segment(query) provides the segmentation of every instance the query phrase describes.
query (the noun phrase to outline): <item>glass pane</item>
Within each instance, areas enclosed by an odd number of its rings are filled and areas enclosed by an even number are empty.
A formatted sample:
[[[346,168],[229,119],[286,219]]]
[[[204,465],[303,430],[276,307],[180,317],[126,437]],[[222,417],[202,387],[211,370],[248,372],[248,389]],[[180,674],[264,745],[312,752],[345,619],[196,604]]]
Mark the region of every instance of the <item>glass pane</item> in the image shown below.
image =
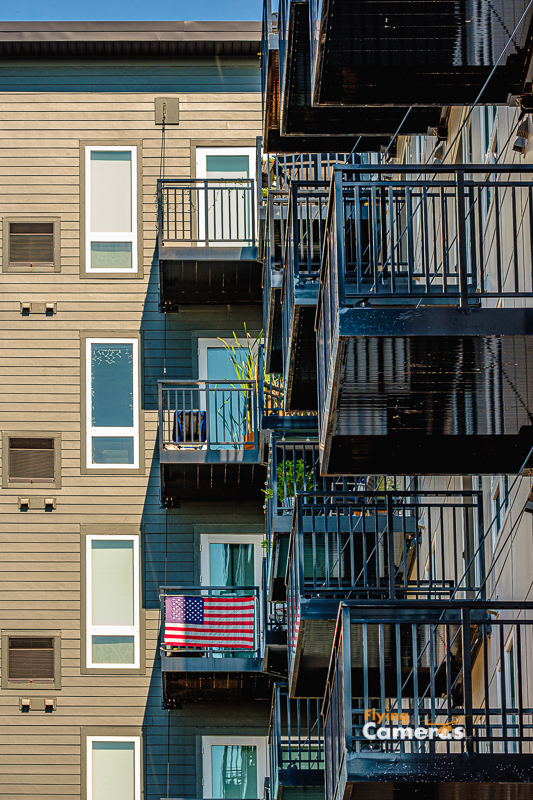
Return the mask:
[[[254,586],[254,545],[250,543],[243,544],[235,543],[210,543],[210,583],[214,586]]]
[[[256,746],[230,745],[213,745],[211,749],[212,765],[212,785],[214,798],[258,798],[257,761],[257,750]]]
[[[91,224],[92,232],[132,232],[132,177],[131,162],[132,154],[128,151],[92,151],[91,156]]]
[[[135,800],[135,755],[133,742],[124,742],[104,741],[92,743],[92,800]]]
[[[247,431],[247,423],[249,416],[249,405],[246,392],[240,390],[238,380],[243,373],[239,373],[238,368],[239,364],[245,362],[249,354],[248,348],[236,348],[235,352],[236,366],[232,361],[233,354],[222,347],[208,347],[207,352],[207,377],[211,380],[227,380],[235,382],[232,387],[215,386],[211,388],[209,402],[210,411],[209,418],[209,435],[211,449],[223,449],[237,446],[241,448]],[[246,369],[243,377],[246,379]]]
[[[134,464],[134,442],[133,437],[92,437],[92,464]]]
[[[134,578],[133,541],[127,540],[109,539],[92,541],[92,625],[134,625]]]
[[[108,270],[115,269],[132,269],[132,242],[91,242],[91,269],[104,269]]]
[[[91,394],[92,398],[91,419],[92,425],[96,427],[133,427],[133,344],[93,343],[91,347]]]
[[[92,664],[133,664],[135,659],[134,654],[134,636],[92,636]]]
[[[249,157],[245,155],[206,155],[206,178],[233,178],[237,179],[249,177]]]

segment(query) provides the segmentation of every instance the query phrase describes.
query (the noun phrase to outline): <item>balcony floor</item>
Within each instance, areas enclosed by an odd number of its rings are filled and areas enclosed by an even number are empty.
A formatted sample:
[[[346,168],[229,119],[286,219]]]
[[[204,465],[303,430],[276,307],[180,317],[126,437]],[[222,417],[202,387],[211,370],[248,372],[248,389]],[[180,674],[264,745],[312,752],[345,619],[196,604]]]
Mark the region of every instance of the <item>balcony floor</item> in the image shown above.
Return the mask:
[[[161,663],[163,682],[163,703],[169,708],[179,707],[183,701],[216,700],[232,701],[239,700],[247,701],[261,699],[270,699],[272,691],[270,677],[262,672],[262,658],[228,658],[172,657],[162,656]]]
[[[506,0],[498,6],[499,12],[490,17],[477,7],[458,4],[452,0],[440,0],[437,11],[433,2],[399,3],[354,2],[350,0],[327,0],[322,5],[322,35],[319,47],[318,83],[315,99],[317,103],[375,105],[415,104],[470,105],[475,101],[500,53],[502,58],[484,92],[484,103],[505,104],[509,95],[521,94],[526,77],[531,30],[531,9],[512,38],[513,46],[503,51],[503,38],[501,47],[483,49],[482,40],[498,36],[509,27],[509,36],[527,8],[526,0]]]
[[[331,394],[327,400],[322,438],[325,448],[322,470],[323,474],[457,474],[517,473],[533,447],[533,309],[476,309],[464,314],[454,307],[413,309],[355,308],[341,310],[339,317],[339,338],[333,342],[332,350],[336,352],[335,370],[330,382]]]
[[[179,507],[182,501],[216,500],[227,501],[254,501],[260,503],[264,502],[264,488],[267,468],[259,464],[241,463],[220,463],[216,464],[194,463],[161,464],[162,496],[163,504],[167,507]]]
[[[529,754],[501,754],[447,755],[443,753],[424,754],[346,753],[346,783],[344,793],[338,800],[358,800],[363,796],[369,800],[412,800],[413,796],[420,800],[531,800],[533,793],[533,760]]]
[[[160,284],[161,306],[164,312],[178,311],[180,305],[205,304],[261,303],[262,297],[261,283],[262,279],[261,263],[257,259],[257,247],[174,247],[166,245],[160,253]]]
[[[284,355],[287,360],[285,369],[286,379],[286,396],[285,400],[287,411],[315,411],[317,407],[316,339],[314,329],[316,310],[316,286],[312,290],[295,289],[295,296],[289,352]]]

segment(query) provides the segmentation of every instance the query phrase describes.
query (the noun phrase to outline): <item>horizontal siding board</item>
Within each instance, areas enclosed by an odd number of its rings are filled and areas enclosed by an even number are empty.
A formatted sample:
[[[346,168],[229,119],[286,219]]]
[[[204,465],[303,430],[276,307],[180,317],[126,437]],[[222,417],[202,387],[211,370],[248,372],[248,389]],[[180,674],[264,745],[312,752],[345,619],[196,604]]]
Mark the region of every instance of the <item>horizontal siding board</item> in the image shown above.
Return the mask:
[[[260,307],[191,309],[165,319],[158,309],[158,270],[154,258],[157,212],[154,196],[160,169],[161,129],[153,125],[154,92],[180,93],[181,126],[166,131],[166,175],[190,176],[191,140],[216,139],[224,146],[253,141],[260,131],[259,71],[254,60],[231,67],[222,59],[217,66],[213,61],[189,63],[177,70],[174,61],[120,70],[119,65],[93,63],[90,69],[64,63],[61,67],[38,63],[24,67],[22,63],[0,64],[0,83],[10,80],[9,91],[0,96],[0,214],[54,212],[61,216],[61,274],[22,276],[0,272],[0,425],[4,431],[59,430],[62,435],[62,489],[53,491],[58,506],[52,514],[36,511],[20,514],[16,500],[23,493],[43,497],[45,490],[9,489],[0,492],[0,619],[3,630],[59,629],[62,633],[62,686],[54,714],[21,714],[18,708],[19,689],[0,693],[0,711],[4,725],[0,733],[0,798],[80,797],[80,726],[145,725],[147,800],[158,800],[166,795],[167,762],[170,766],[170,796],[195,796],[197,767],[194,737],[199,731],[226,724],[227,707],[222,703],[187,706],[172,715],[161,708],[162,682],[158,649],[160,630],[158,588],[164,582],[193,583],[195,562],[193,525],[199,522],[263,523],[260,504],[189,504],[178,512],[167,513],[160,507],[156,443],[157,431],[156,388],[165,364],[168,377],[190,377],[196,372],[196,334],[229,336],[233,330],[262,328]],[[81,593],[80,526],[88,523],[105,525],[127,523],[146,530],[143,539],[146,676],[80,675]],[[81,474],[80,331],[142,331],[146,476]],[[145,274],[143,281],[79,279],[79,139],[105,140],[111,137],[143,140],[143,259]],[[237,726],[267,731],[268,703],[251,709],[231,709]],[[20,300],[57,301],[58,313],[51,319],[20,316]],[[28,783],[15,780],[23,767]],[[170,750],[167,726],[170,720]]]

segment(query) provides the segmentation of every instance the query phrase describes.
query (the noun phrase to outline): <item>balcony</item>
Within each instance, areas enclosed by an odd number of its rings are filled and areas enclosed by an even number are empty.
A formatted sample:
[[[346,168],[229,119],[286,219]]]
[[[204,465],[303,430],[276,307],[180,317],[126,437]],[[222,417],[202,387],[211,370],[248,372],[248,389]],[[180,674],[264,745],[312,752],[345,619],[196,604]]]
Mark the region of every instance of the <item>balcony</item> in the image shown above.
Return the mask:
[[[286,597],[285,579],[294,507],[294,499],[297,493],[304,491],[347,491],[365,487],[364,479],[355,477],[326,477],[319,474],[319,454],[317,442],[306,439],[273,435],[270,443],[265,507],[266,519],[266,534],[270,549],[268,584],[268,596],[271,601],[284,601]]]
[[[371,619],[351,601],[340,608],[323,708],[325,730],[326,800],[341,800],[353,797],[356,791],[373,800],[384,797],[448,800],[462,796],[471,800],[500,800],[507,797],[529,799],[533,780],[533,762],[530,755],[533,737],[533,708],[524,687],[528,685],[527,644],[531,639],[533,620],[524,619],[532,603],[460,603],[458,607],[438,603],[430,610],[410,602],[404,612],[399,604],[381,607]]]
[[[264,587],[263,594],[265,598],[265,635],[263,665],[264,672],[286,680],[288,673],[287,646],[287,608],[285,602],[270,601],[266,599],[265,589],[268,581],[268,568],[265,568],[263,584]]]
[[[366,152],[379,149],[386,142],[384,138],[364,136],[358,143],[354,136],[355,128],[350,130],[349,125],[336,129],[334,134],[327,126],[327,118],[321,109],[311,109],[309,91],[305,92],[305,85],[299,75],[299,95],[289,121],[289,132],[280,119],[280,44],[278,30],[278,12],[274,12],[272,0],[263,0],[263,28],[261,62],[263,112],[263,144],[266,152],[279,153],[322,152],[350,152],[356,143],[356,152]],[[301,127],[303,117],[312,120],[308,136],[293,136],[293,127]],[[299,17],[305,27],[305,17]],[[302,54],[304,61],[307,54],[304,50]],[[309,60],[307,56],[307,64],[309,68]],[[360,122],[364,118],[360,114]]]
[[[271,689],[269,677],[262,673],[261,619],[258,587],[230,587],[180,586],[182,587],[160,587],[161,615],[161,665],[163,680],[163,703],[168,708],[177,708],[185,700],[248,700],[269,697]],[[219,622],[220,613],[230,617],[231,622]]]
[[[364,109],[339,105],[335,107],[319,107],[311,101],[310,14],[309,4],[300,0],[279,0],[279,13],[273,14],[271,0],[265,0],[263,15],[263,50],[262,54],[264,129],[265,148],[271,152],[318,151],[378,152],[382,146],[387,145],[405,117],[402,133],[426,133],[428,126],[438,126],[441,116],[441,107],[430,106],[413,108],[407,117],[406,112],[410,102],[404,107],[380,107],[375,103]]]
[[[280,434],[316,437],[318,430],[318,421],[316,412],[301,412],[287,411],[285,401],[286,392],[284,379],[281,374],[268,373],[264,370],[265,348],[261,345],[258,350],[259,417],[261,421],[260,427],[267,449],[270,441],[269,437],[270,431]]]
[[[321,701],[289,699],[287,685],[275,683],[274,688],[269,734],[270,772],[270,784],[272,800],[293,797],[298,800],[304,795],[306,798],[320,800],[324,799],[324,756],[322,722],[320,710]]]
[[[162,500],[167,507],[178,507],[181,499],[218,499],[230,501],[236,499],[261,499],[266,471],[260,464],[257,392],[255,381],[227,381],[171,380],[158,382],[159,422],[159,454],[162,476]]]
[[[482,594],[484,572],[483,549],[478,543],[483,530],[482,496],[475,492],[423,492],[382,490],[351,493],[299,493],[296,498],[288,556],[287,579],[289,684],[291,697],[323,696],[339,603],[347,599],[370,605],[389,600],[416,601],[423,604],[440,600],[458,600]]]
[[[315,321],[320,274],[320,267],[328,208],[328,192],[325,184],[310,185],[293,182],[291,186],[283,275],[282,298],[283,370],[286,389],[285,404],[286,410],[317,411],[317,381]]]
[[[264,265],[263,270],[263,326],[265,346],[265,368],[267,372],[281,373],[283,369],[282,342],[282,315],[281,302],[283,255],[286,227],[288,203],[288,192],[269,191],[266,203],[266,219],[264,233],[263,256]]]
[[[317,314],[317,340],[321,469],[330,474],[363,473],[452,474],[517,473],[533,445],[533,380],[527,368],[533,356],[533,310],[525,307],[533,289],[532,202],[531,167],[485,166],[459,167],[416,167],[372,168],[373,176],[336,168],[328,211]]]
[[[522,94],[526,89],[530,56],[529,45],[532,34],[533,11],[526,0],[499,0],[495,3],[457,4],[451,0],[442,0],[436,9],[435,2],[366,2],[311,0],[309,4],[312,55],[313,103],[320,105],[346,104],[360,106],[393,105],[472,105],[484,87],[482,103],[507,105],[509,96]]]
[[[160,271],[160,301],[162,310],[168,312],[178,311],[180,305],[200,304],[261,303],[261,265],[257,258],[256,235],[256,188],[254,179],[225,180],[219,179],[159,179],[158,184],[158,252]]]

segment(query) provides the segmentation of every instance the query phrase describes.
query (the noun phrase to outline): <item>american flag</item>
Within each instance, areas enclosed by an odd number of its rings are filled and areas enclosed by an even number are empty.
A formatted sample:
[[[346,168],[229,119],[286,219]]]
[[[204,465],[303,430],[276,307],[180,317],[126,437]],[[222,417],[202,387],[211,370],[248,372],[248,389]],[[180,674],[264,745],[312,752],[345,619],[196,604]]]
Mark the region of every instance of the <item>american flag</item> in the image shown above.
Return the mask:
[[[193,596],[179,596],[165,598],[165,611],[164,644],[180,649],[211,648],[254,649],[255,598],[251,596],[244,597],[230,596],[209,597]]]

